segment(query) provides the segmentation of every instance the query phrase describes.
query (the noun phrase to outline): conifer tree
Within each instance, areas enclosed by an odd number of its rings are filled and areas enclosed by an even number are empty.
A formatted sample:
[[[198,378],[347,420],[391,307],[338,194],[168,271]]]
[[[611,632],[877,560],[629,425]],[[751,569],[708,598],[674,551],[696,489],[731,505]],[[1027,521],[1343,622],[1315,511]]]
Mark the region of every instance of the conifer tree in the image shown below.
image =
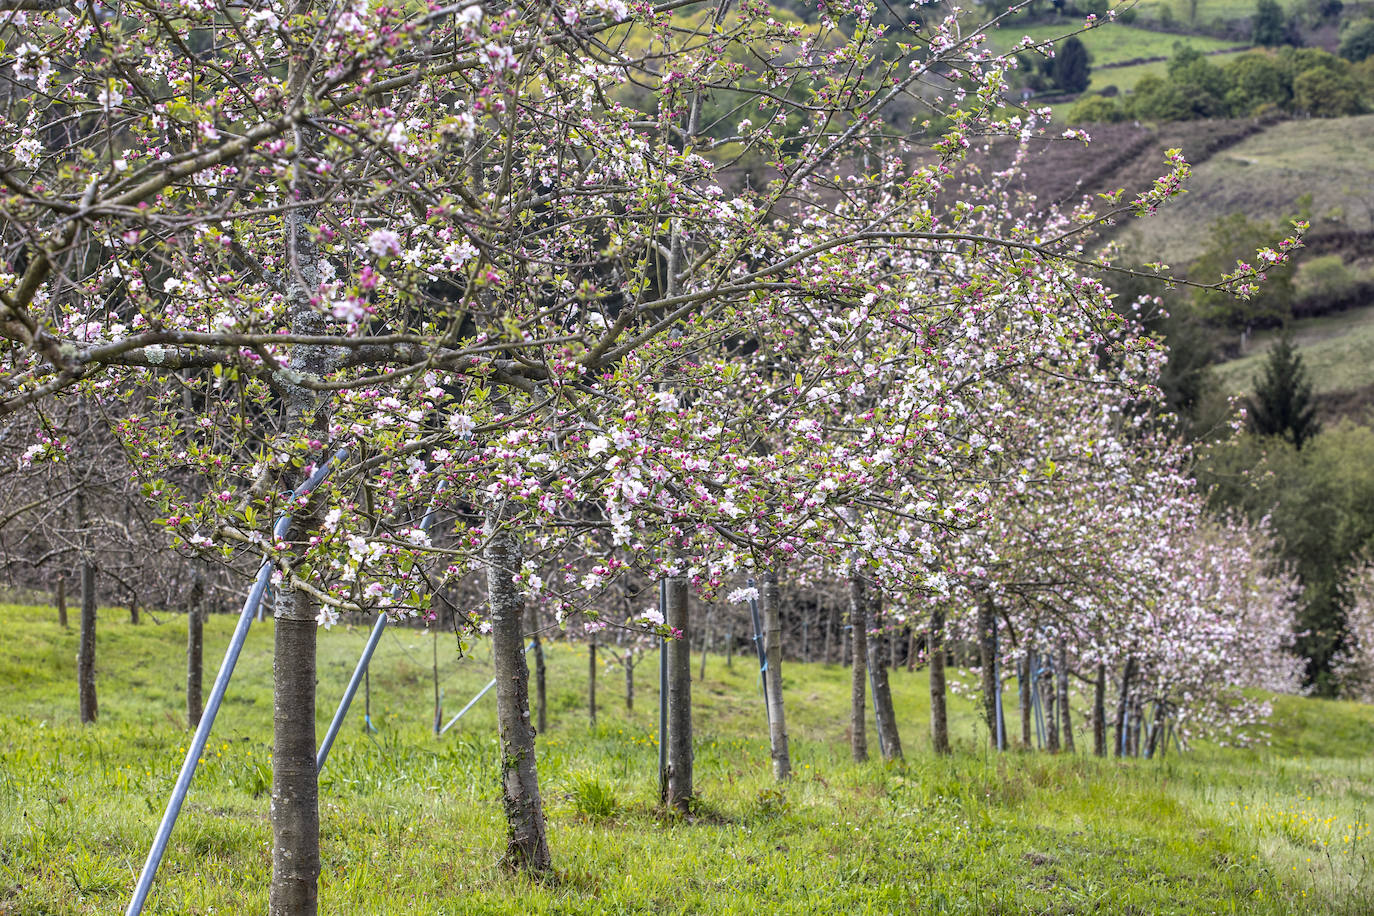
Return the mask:
[[[1299,449],[1319,431],[1312,396],[1312,387],[1299,354],[1294,349],[1290,338],[1286,333],[1270,350],[1262,377],[1255,376],[1255,397],[1246,399],[1251,429],[1261,436],[1280,436]]]

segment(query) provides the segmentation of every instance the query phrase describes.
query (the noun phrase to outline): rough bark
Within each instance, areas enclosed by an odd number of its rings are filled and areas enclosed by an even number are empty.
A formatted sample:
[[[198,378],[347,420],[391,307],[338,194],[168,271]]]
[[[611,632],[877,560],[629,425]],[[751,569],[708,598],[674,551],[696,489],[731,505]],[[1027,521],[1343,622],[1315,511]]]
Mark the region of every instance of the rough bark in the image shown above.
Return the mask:
[[[784,781],[790,778],[791,766],[788,738],[785,721],[781,674],[782,652],[782,634],[778,578],[775,571],[769,570],[762,575],[761,601],[767,666],[766,697],[768,708],[771,753],[773,773],[776,780]]]
[[[850,627],[852,650],[851,707],[850,721],[852,758],[857,762],[867,761],[868,756],[866,733],[866,646],[865,621],[867,610],[867,583],[857,571],[850,575]]]
[[[273,835],[272,874],[269,890],[269,916],[313,916],[317,912],[320,863],[315,729],[317,606],[307,593],[284,587],[276,590],[273,677],[274,743],[271,821]],[[328,322],[312,300],[318,291],[320,258],[313,225],[317,217],[317,208],[307,206],[291,210],[285,217],[283,276],[287,278],[285,297],[293,334],[310,335],[325,334]],[[323,378],[334,365],[329,348],[303,345],[292,352],[291,375],[279,378],[285,405],[283,436],[297,442],[307,437],[328,440],[329,398],[303,387],[293,374]],[[305,532],[315,525],[315,507],[298,510],[292,523],[290,559],[299,560]],[[311,65],[294,59],[288,66],[288,92],[302,91]],[[295,171],[291,189],[300,201],[314,198],[308,171],[302,168]],[[302,126],[292,132],[298,157],[306,155],[317,140],[313,128]],[[292,12],[307,8],[303,1],[290,7]]]
[[[665,617],[667,625],[679,631],[681,637],[669,641],[667,649],[668,711],[668,761],[666,805],[687,814],[694,796],[690,664],[690,612],[687,580],[681,576],[667,579],[667,604]]]
[[[1000,688],[996,670],[996,623],[995,608],[989,595],[985,593],[979,597],[978,612],[978,638],[983,715],[990,732],[990,739],[994,749],[999,749],[997,729],[997,692]]]
[[[940,754],[950,754],[950,747],[946,701],[946,689],[944,631],[944,610],[936,608],[931,611],[929,637],[929,685],[933,750]]]
[[[139,605],[136,595],[131,595],[129,605],[130,621],[131,625],[139,625],[140,621]]]
[[[868,640],[868,663],[876,718],[879,726],[879,749],[884,760],[899,759],[903,756],[890,688],[886,658],[890,656],[887,644],[893,641],[879,637]],[[867,625],[876,631],[881,626],[882,592],[875,582],[870,591],[870,615]]]
[[[1129,657],[1125,664],[1122,677],[1116,720],[1116,738],[1114,755],[1120,757],[1126,752],[1129,703],[1129,695],[1136,665],[1134,657]]]
[[[537,773],[535,750],[535,729],[531,726],[528,696],[528,668],[525,660],[522,623],[523,601],[512,579],[521,569],[520,549],[508,527],[502,506],[488,514],[484,531],[487,542],[484,550],[496,681],[498,729],[501,748],[501,769],[504,805],[508,830],[504,863],[511,868],[538,872],[551,867]]]
[[[1067,651],[1065,638],[1058,639],[1057,650],[1058,702],[1059,712],[1062,728],[1062,737],[1063,749],[1070,753],[1075,753],[1075,745],[1070,707],[1070,696],[1069,673],[1067,662]]]
[[[273,842],[269,916],[313,916],[317,912],[320,863],[318,836],[319,827],[315,716],[317,607],[308,593],[283,588],[276,603],[274,650],[274,729],[271,806]]]
[[[94,722],[98,715],[98,707],[95,676],[96,628],[96,566],[90,558],[84,558],[81,564],[80,572],[82,585],[79,652],[78,657],[78,683],[80,720],[83,724]]]
[[[1107,753],[1106,746],[1106,738],[1107,730],[1105,704],[1106,672],[1105,663],[1098,663],[1094,687],[1093,710],[1093,726],[1094,756],[1105,757]]]
[[[188,614],[186,703],[188,728],[193,730],[198,727],[203,711],[203,684],[204,612],[204,587],[200,571],[196,570],[189,601]]]
[[[59,624],[64,630],[69,628],[68,613],[67,609],[65,577],[59,577],[57,581],[56,592],[56,603],[58,614],[58,620]]]

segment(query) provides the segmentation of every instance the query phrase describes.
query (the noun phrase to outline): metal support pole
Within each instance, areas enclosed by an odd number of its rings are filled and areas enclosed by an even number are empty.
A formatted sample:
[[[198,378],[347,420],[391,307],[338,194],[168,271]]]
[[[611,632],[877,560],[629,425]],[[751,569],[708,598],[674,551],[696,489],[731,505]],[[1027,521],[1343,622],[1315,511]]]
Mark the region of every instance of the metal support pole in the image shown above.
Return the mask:
[[[1043,672],[1038,654],[1032,651],[1030,669],[1032,708],[1037,740],[1037,749],[1043,749],[1047,744],[1047,730],[1044,712],[1043,699],[1039,686],[1040,677]]]
[[[771,725],[771,712],[768,701],[767,673],[768,669],[767,657],[757,600],[754,596],[749,601],[754,632],[753,638],[759,663],[760,678],[765,706],[765,710]],[[755,588],[755,582],[754,578],[749,578],[746,585],[751,589]]]
[[[382,634],[388,623],[386,612],[380,612],[334,716],[317,753],[317,773],[323,769],[331,748],[346,717],[359,685],[359,681],[366,677],[370,663]],[[432,503],[420,523],[420,530],[428,532],[434,516],[434,507]],[[372,731],[370,708],[365,716],[366,731]],[[401,592],[400,586],[395,586],[392,591],[393,600],[399,599]],[[442,492],[445,482],[441,482],[435,494]],[[436,714],[436,727],[440,715]]]
[[[993,636],[993,666],[995,698],[996,732],[997,746],[999,751],[1006,751],[1005,722],[1002,701],[1002,693],[1000,677],[999,652],[998,648],[996,627],[994,625]]]
[[[327,730],[317,754],[317,772],[323,770],[334,741],[346,717],[349,707],[361,681],[368,670],[368,666],[388,622],[386,614],[380,613],[370,633],[358,663],[347,686],[342,700]],[[370,728],[370,720],[366,723]]]
[[[453,718],[438,731],[436,736],[440,737],[450,729],[468,711],[497,684],[497,678],[492,678]],[[526,654],[534,648],[535,644],[532,640],[524,650]]]
[[[660,653],[660,683],[659,706],[658,755],[658,766],[661,798],[666,799],[667,793],[667,667],[666,641],[662,636],[659,643]],[[660,617],[666,620],[666,579],[660,578],[659,609]]]
[[[254,616],[269,585],[273,568],[272,560],[265,560],[260,568],[255,582],[245,602],[233,635],[207,700],[204,712],[191,743],[127,909],[126,916],[137,916],[141,913],[198,764],[206,744]],[[344,459],[348,451],[341,450],[316,469],[314,473],[292,493],[292,502],[312,491],[327,475],[333,464]],[[273,528],[274,539],[285,538],[290,526],[291,514],[285,512],[276,522]]]
[[[875,724],[875,733],[878,739],[880,751],[886,752],[886,741],[884,736],[881,718],[879,714],[878,707],[876,684],[874,676],[873,664],[867,665],[870,684],[870,693],[873,700],[873,709]]]

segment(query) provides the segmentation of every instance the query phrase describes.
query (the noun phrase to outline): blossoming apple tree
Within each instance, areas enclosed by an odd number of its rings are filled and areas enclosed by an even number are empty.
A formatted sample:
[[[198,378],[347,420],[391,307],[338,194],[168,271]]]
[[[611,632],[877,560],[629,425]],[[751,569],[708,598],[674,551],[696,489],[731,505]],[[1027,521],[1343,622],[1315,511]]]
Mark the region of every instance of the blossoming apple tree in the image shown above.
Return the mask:
[[[890,46],[861,3],[823,3],[809,27],[752,4],[599,0],[534,6],[186,2],[139,0],[114,8],[0,0],[12,89],[0,111],[6,272],[0,280],[1,411],[44,411],[59,398],[100,402],[175,544],[223,560],[271,558],[276,588],[272,913],[314,913],[320,864],[313,710],[315,630],[344,610],[423,614],[445,584],[481,574],[497,671],[509,862],[536,870],[548,866],[523,655],[523,603],[534,598],[562,617],[586,607],[627,569],[666,579],[670,626],[685,630],[688,580],[715,589],[746,553],[758,569],[826,539],[893,580],[927,581],[898,558],[924,555],[905,526],[880,539],[863,527],[864,491],[882,492],[885,516],[948,521],[974,510],[965,492],[935,500],[946,452],[984,449],[978,415],[962,403],[1002,358],[976,342],[1014,318],[1010,343],[1052,360],[1059,321],[1088,265],[1079,230],[1123,212],[1147,213],[1177,191],[1187,169],[1180,156],[1152,191],[1045,235],[1027,226],[983,224],[951,178],[972,136],[1034,129],[1001,113],[1005,66],[957,16],[931,25],[921,47]],[[903,97],[951,114],[953,128],[918,159],[907,126],[883,120]],[[334,455],[328,484],[294,504],[281,494]],[[675,801],[691,798],[689,717],[676,773]],[[283,539],[263,535],[264,522],[289,508],[295,521]],[[736,161],[766,162],[766,177],[741,188]],[[923,275],[961,263],[949,286],[921,286]],[[418,522],[431,509],[449,522],[432,536]],[[981,376],[957,371],[973,356],[984,360]],[[1242,267],[1226,281],[1243,286],[1256,272]],[[863,385],[895,392],[869,404]]]

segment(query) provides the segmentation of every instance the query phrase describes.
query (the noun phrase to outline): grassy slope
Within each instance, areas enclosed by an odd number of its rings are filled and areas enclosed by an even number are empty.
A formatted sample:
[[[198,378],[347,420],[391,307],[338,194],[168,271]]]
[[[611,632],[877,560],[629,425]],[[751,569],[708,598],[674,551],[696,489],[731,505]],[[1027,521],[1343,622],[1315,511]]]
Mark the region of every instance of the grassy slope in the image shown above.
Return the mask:
[[[1236,43],[1195,35],[1174,35],[1116,23],[1111,23],[1082,32],[1078,36],[1091,54],[1094,67],[1145,57],[1172,56],[1176,43],[1206,51],[1235,47]],[[1003,49],[1014,47],[1023,36],[1029,36],[1037,42],[1053,41],[1082,27],[1081,19],[1066,18],[1062,24],[1041,24],[1026,26],[1009,25],[996,31],[991,38],[996,48]]]
[[[1374,226],[1374,155],[1374,114],[1350,118],[1301,120],[1279,123],[1197,165],[1188,186],[1189,192],[1147,220],[1139,221],[1119,236],[1129,250],[1162,255],[1165,262],[1182,265],[1205,246],[1210,226],[1218,217],[1237,211],[1272,221],[1297,212],[1300,196],[1311,193],[1314,230],[1341,228],[1367,230]]]
[[[1374,709],[1283,698],[1273,751],[1205,749],[1148,763],[1015,754],[990,758],[966,701],[954,701],[953,729],[960,750],[949,760],[928,753],[924,676],[897,673],[893,683],[909,759],[901,765],[849,764],[844,728],[849,674],[836,667],[788,665],[785,680],[798,778],[780,791],[771,785],[756,677],[743,657],[730,669],[715,655],[695,693],[700,816],[685,824],[666,820],[654,811],[654,663],[640,666],[637,710],[624,714],[618,674],[604,678],[602,726],[595,733],[585,725],[585,654],[564,645],[550,651],[551,726],[538,750],[557,873],[540,883],[507,875],[493,865],[502,843],[490,696],[440,742],[430,734],[430,638],[414,631],[392,631],[374,663],[373,712],[382,734],[369,741],[354,714],[323,777],[323,912],[367,914],[492,913],[1292,913],[1362,913],[1374,906],[1368,821],[1374,793]],[[0,651],[0,914],[110,913],[122,908],[185,747],[179,686],[184,619],[133,628],[115,611],[100,622],[101,721],[84,729],[74,723],[74,634],[59,632],[50,610],[2,608],[6,637]],[[267,805],[270,728],[269,633],[255,629],[146,913],[262,912],[269,871]],[[361,632],[322,634],[320,728],[362,642]],[[481,660],[456,660],[447,641],[439,655],[450,714],[489,676]],[[212,619],[207,658],[218,660],[232,621]],[[597,790],[615,796],[615,813],[590,816]]]
[[[1374,306],[1322,317],[1295,321],[1291,325],[1294,342],[1303,358],[1316,394],[1349,391],[1374,383]],[[1253,388],[1252,379],[1262,372],[1268,349],[1278,335],[1277,330],[1253,335],[1244,357],[1217,366],[1216,375],[1225,394],[1249,394]]]
[[[1256,5],[1255,0],[1198,0],[1195,21],[1199,23],[1207,23],[1215,19],[1228,20],[1248,19],[1254,15]],[[1169,8],[1178,22],[1185,22],[1190,12],[1189,0],[1143,0],[1136,7],[1142,17],[1156,19],[1161,18],[1161,9]],[[1280,5],[1287,10],[1291,10],[1301,5],[1301,0],[1279,0]],[[1123,0],[1113,5],[1121,7],[1129,5]]]

